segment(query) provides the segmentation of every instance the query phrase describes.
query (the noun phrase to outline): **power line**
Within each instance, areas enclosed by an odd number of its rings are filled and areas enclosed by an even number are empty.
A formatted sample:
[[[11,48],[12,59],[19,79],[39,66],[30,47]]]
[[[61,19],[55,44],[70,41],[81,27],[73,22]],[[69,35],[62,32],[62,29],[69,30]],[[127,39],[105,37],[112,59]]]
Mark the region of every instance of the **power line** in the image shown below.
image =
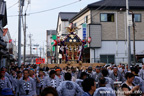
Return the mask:
[[[80,0],[67,4],[54,8],[49,9],[41,11],[29,13],[29,15],[32,14],[36,14],[45,12],[54,10],[64,7],[77,3],[81,1],[82,0]]]
[[[28,15],[30,15],[42,13],[54,10],[68,6],[79,2],[83,0],[77,0],[77,1],[67,4],[57,7],[49,9],[36,12],[28,13]],[[15,17],[19,15],[9,15],[11,16],[6,16],[9,17]],[[27,10],[27,9],[26,8],[26,10]]]
[[[9,9],[13,7],[19,3],[17,1],[16,3],[12,5],[9,7],[7,8]]]

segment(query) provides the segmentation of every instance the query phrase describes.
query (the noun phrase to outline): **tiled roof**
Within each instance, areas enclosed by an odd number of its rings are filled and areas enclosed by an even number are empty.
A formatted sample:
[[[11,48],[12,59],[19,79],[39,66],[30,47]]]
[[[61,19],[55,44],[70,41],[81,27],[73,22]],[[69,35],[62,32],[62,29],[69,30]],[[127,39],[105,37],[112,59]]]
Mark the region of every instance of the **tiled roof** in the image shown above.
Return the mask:
[[[59,15],[60,16],[62,21],[68,21],[72,18],[78,13],[76,12],[60,12]]]
[[[101,1],[93,3],[88,5],[89,9],[91,7],[98,7],[103,5],[109,7],[126,7],[126,0],[101,0]],[[130,9],[131,7],[134,8],[144,8],[144,0],[129,0],[129,5]]]

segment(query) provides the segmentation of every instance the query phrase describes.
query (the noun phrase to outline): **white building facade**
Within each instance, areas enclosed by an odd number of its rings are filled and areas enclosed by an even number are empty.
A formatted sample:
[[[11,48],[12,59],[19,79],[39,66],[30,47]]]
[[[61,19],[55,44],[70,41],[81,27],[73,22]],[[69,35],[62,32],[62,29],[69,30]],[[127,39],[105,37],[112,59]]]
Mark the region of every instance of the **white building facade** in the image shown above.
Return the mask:
[[[98,62],[107,63],[113,63],[117,64],[122,63],[127,63],[128,54],[127,41],[126,22],[126,12],[124,11],[119,11],[121,7],[122,8],[127,8],[125,7],[126,5],[125,0],[112,0],[108,3],[107,0],[103,0],[103,1],[96,2],[88,5],[82,10],[74,17],[69,21],[73,23],[79,28],[78,32],[78,36],[82,39],[83,39],[83,31],[82,24],[87,24],[87,36],[85,37],[90,37],[92,38],[92,42],[88,46],[83,53],[83,62],[98,63]],[[140,5],[144,3],[144,1],[138,0],[140,1],[135,0],[131,1],[131,0],[129,2],[130,10],[133,11],[135,17],[136,33],[136,42],[135,40],[136,46],[136,53],[138,53],[144,50],[144,26],[143,28],[144,22],[144,5]],[[133,27],[131,26],[131,54],[132,60],[130,61],[133,61]],[[135,5],[137,4],[141,6],[139,6]],[[120,2],[122,3],[117,3]]]

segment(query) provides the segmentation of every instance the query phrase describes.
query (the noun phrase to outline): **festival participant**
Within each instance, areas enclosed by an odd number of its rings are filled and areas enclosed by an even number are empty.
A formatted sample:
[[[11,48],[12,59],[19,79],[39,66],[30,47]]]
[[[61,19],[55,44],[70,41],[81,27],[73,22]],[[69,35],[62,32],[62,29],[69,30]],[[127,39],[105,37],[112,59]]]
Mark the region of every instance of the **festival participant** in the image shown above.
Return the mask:
[[[86,72],[82,72],[80,78],[81,79],[76,79],[76,82],[83,90],[82,85],[83,79],[84,81],[87,77],[87,73]]]
[[[122,70],[120,71],[122,75],[123,79],[123,81],[126,81],[125,75],[127,72],[126,68],[125,70],[125,65],[124,64],[120,65],[122,66]]]
[[[36,88],[35,83],[33,79],[29,77],[29,70],[25,69],[23,72],[23,78],[21,78],[18,82],[18,86],[17,90],[18,88],[17,92],[19,95],[20,96],[35,96],[36,94]]]
[[[25,70],[24,66],[25,65],[21,65],[20,71],[23,72],[24,68]]]
[[[8,72],[6,67],[2,67],[1,70],[5,71],[5,75],[10,81],[11,79],[11,77],[9,73]]]
[[[113,84],[114,81],[109,77],[108,76],[108,70],[107,69],[103,69],[102,72],[103,77],[106,79],[106,87],[110,87],[110,88],[114,89],[114,82]]]
[[[36,91],[38,96],[39,96],[41,92],[43,87],[44,87],[44,73],[41,69],[39,72],[38,78],[36,84]]]
[[[112,66],[108,66],[107,69],[109,73],[109,75],[112,74],[113,70],[112,71]]]
[[[5,75],[5,71],[1,69],[0,72],[0,93],[3,89],[8,88],[10,88],[12,91],[12,86],[9,80]]]
[[[44,79],[46,80],[44,81],[45,83],[44,87],[46,87],[50,86],[54,88],[57,88],[57,84],[56,80],[55,75],[56,72],[53,70],[51,70],[49,74],[49,77]]]
[[[38,74],[35,74],[34,70],[35,71],[33,68],[33,67],[32,65],[29,71],[29,77],[33,79],[34,81],[35,86],[36,86],[36,82],[38,82],[39,81],[38,76]]]
[[[96,72],[95,77],[95,81],[98,82],[98,81],[102,76],[101,69],[100,71],[100,66],[96,66]]]
[[[57,89],[59,96],[81,96],[81,95],[83,91],[78,84],[72,81],[71,82],[72,76],[70,73],[65,73],[65,77],[64,75],[65,79],[65,81],[61,82],[61,83],[57,88]]]
[[[92,67],[90,65],[87,70],[88,77],[90,77],[94,79],[96,78],[96,72],[94,72],[92,71]]]
[[[142,67],[139,73],[139,75],[144,81],[144,63],[143,63]]]
[[[86,78],[82,83],[82,85],[84,92],[82,95],[83,96],[93,96],[94,93],[96,89],[96,84],[94,79],[92,78]]]
[[[141,91],[143,92],[141,93],[144,93],[144,89],[143,85],[144,87],[144,82],[141,77],[138,76],[139,71],[138,67],[133,67],[132,66],[131,71],[134,75],[134,79],[133,82],[134,84],[139,86]]]
[[[112,78],[112,80],[117,81],[123,81],[122,75],[121,74],[118,70],[117,66],[115,66],[113,67],[113,71],[110,75],[110,78]]]
[[[136,94],[137,93],[133,91],[137,91],[139,89],[139,85],[135,85],[133,82],[134,78],[134,74],[130,72],[127,72],[125,76],[126,80],[122,85],[122,87],[121,85],[122,90],[126,96],[138,96],[140,95]]]
[[[17,82],[22,78],[22,72],[20,71],[18,71],[16,77],[12,79],[12,83],[13,89],[16,93],[18,87],[17,83],[18,84]],[[14,95],[17,96],[17,94]]]
[[[58,94],[55,88],[51,87],[46,87],[48,88],[45,88],[42,92],[40,96],[58,96]]]
[[[106,87],[106,79],[104,78],[100,78],[99,81],[99,88],[95,89],[97,90],[95,91],[93,96],[116,96],[116,95],[112,88],[108,87],[110,88]]]
[[[55,71],[56,71],[56,75],[55,76],[57,84],[58,87],[63,80],[64,82],[64,78],[62,74],[61,76],[61,70],[58,66]]]
[[[76,67],[73,67],[72,65],[71,69],[71,73],[73,77],[75,77],[76,80],[78,75],[78,74],[76,70]]]

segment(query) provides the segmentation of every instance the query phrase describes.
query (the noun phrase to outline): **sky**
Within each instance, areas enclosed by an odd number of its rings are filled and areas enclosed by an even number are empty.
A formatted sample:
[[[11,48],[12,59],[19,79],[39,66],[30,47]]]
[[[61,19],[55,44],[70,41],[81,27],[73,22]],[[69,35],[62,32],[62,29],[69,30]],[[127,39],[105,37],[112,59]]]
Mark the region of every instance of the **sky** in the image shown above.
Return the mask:
[[[50,11],[42,13],[30,15],[27,16],[27,36],[27,44],[29,44],[29,41],[28,34],[32,34],[32,44],[39,44],[41,48],[42,47],[46,45],[46,30],[56,30],[57,21],[59,12],[78,12],[89,4],[99,1],[100,0],[81,0],[81,1],[72,5],[67,6],[65,7]],[[71,2],[79,1],[77,0],[30,0],[30,3],[28,7],[27,14],[29,13],[36,12],[53,8],[58,7],[63,5],[73,3]],[[12,39],[18,41],[18,16],[13,17],[9,17],[9,16],[14,15],[18,15],[18,4],[12,7],[10,7],[19,1],[17,0],[5,0],[7,4],[7,9],[8,23],[9,24],[5,27],[8,28],[11,35]],[[27,4],[28,0],[25,0],[25,2],[24,11],[25,11]],[[23,28],[22,30],[22,45],[23,43]],[[27,54],[29,54],[29,48],[27,45]],[[36,52],[37,51],[33,51],[34,55]],[[21,48],[22,52],[23,52],[23,47]]]

